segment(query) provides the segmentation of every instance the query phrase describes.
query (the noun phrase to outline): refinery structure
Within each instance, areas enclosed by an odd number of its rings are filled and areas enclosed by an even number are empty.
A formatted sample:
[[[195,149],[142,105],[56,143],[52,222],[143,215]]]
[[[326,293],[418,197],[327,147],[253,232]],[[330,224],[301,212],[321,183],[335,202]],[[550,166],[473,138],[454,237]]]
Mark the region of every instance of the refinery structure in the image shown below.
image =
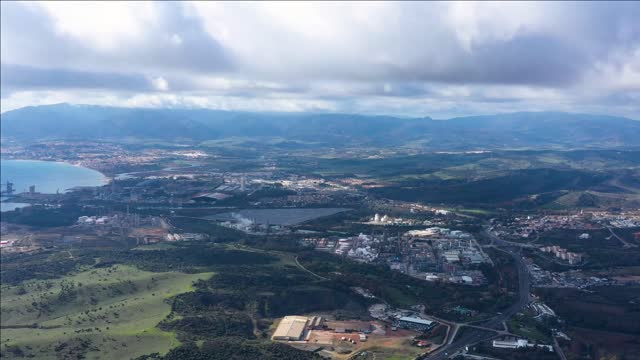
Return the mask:
[[[472,235],[462,231],[436,227],[432,227],[422,230],[413,230],[392,235],[385,231],[381,234],[361,234],[349,237],[321,238],[307,238],[303,240],[304,244],[313,247],[317,250],[328,252],[360,262],[367,263],[382,263],[387,265],[392,269],[423,280],[453,282],[468,285],[479,285],[485,283],[486,279],[479,268],[482,263],[492,264],[491,260],[485,253]],[[376,220],[382,221],[382,216]]]

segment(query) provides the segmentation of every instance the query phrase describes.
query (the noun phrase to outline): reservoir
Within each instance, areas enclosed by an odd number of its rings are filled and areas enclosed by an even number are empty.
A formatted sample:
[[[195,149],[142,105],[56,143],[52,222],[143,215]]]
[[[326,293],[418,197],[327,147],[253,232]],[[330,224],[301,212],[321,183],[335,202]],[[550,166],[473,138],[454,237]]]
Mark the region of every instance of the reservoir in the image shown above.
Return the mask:
[[[0,160],[0,182],[2,186],[3,195],[2,200],[5,200],[6,181],[13,182],[14,194],[28,191],[30,185],[35,185],[35,192],[54,194],[58,191],[64,192],[74,187],[81,186],[100,186],[107,183],[108,179],[100,172],[90,169],[66,163],[45,161],[29,160]],[[25,205],[7,202],[1,202],[2,211],[9,211]]]

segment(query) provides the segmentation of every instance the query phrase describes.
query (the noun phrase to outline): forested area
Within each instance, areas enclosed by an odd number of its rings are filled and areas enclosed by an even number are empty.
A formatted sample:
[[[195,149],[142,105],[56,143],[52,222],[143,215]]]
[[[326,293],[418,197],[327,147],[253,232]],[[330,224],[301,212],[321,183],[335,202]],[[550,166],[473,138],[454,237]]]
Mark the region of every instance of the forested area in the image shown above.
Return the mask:
[[[16,254],[2,255],[0,267],[3,282],[14,284],[31,279],[49,279],[63,276],[84,266],[106,267],[116,264],[124,264],[136,266],[142,270],[153,271],[164,271],[171,270],[187,272],[204,272],[227,266],[244,264],[263,265],[277,261],[278,257],[261,252],[254,252],[231,249],[219,245],[201,244],[192,244],[186,243],[169,250],[155,251],[132,251],[128,249],[100,248],[76,248],[63,252],[51,250],[33,254]]]
[[[385,266],[358,263],[327,254],[316,252],[310,252],[300,257],[300,261],[310,270],[318,274],[331,278],[345,286],[358,286],[366,288],[379,298],[384,299],[394,306],[405,307],[418,303],[425,305],[427,312],[446,318],[453,316],[449,311],[453,304],[465,307],[483,313],[495,313],[510,305],[513,301],[513,295],[505,292],[504,284],[492,282],[485,286],[476,286],[472,287],[438,282],[429,283],[392,270]],[[491,267],[482,267],[488,279],[493,280],[499,278]],[[350,274],[347,278],[335,274]]]
[[[385,187],[375,188],[371,192],[386,198],[410,201],[421,201],[433,203],[474,204],[489,204],[504,203],[527,195],[553,192],[568,189],[576,190],[587,189],[601,184],[611,178],[601,173],[573,170],[547,169],[530,169],[509,171],[504,175],[480,180],[470,179],[426,180],[421,179],[405,181]]]
[[[542,297],[569,325],[601,331],[612,331],[640,335],[640,305],[638,301],[640,297],[640,286],[616,286],[594,287],[588,292],[581,291],[576,289],[537,289],[536,293]]]
[[[219,337],[204,342],[202,346],[198,347],[192,343],[186,344],[172,350],[167,354],[162,356],[157,353],[140,357],[134,360],[182,360],[186,359],[195,360],[239,360],[250,359],[273,360],[318,360],[323,359],[318,354],[312,353],[296,349],[283,344],[244,340],[240,338],[230,337]]]

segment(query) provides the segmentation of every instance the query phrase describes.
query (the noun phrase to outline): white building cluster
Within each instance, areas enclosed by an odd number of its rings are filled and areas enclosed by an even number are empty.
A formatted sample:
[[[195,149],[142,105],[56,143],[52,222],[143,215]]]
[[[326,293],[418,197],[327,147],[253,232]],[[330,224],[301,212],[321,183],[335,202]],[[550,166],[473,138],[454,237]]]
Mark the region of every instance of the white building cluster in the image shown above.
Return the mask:
[[[357,235],[359,236],[349,238],[339,239],[336,248],[335,253],[339,255],[344,255],[357,261],[366,262],[370,262],[376,259],[378,256],[378,251],[372,247],[378,241],[372,236],[363,234]]]
[[[446,228],[435,227],[431,227],[423,230],[412,230],[405,233],[405,236],[411,237],[422,238],[428,238],[449,235],[450,230]]]
[[[582,260],[582,255],[577,253],[571,252],[561,247],[556,245],[552,246],[547,246],[539,248],[541,251],[547,253],[553,253],[556,257],[566,261],[570,264],[573,265],[580,263]]]
[[[386,224],[391,223],[390,219],[388,215],[384,215],[380,216],[380,214],[376,213],[372,219],[370,221],[375,224]]]
[[[196,233],[168,233],[166,236],[166,240],[170,242],[177,241],[199,241],[208,239],[210,237],[206,234]]]
[[[113,217],[105,216],[98,217],[96,216],[80,216],[77,221],[77,224],[82,225],[104,225],[109,223],[113,221]]]
[[[414,219],[408,218],[392,217],[385,214],[381,215],[377,213],[373,217],[369,218],[369,222],[364,223],[370,225],[402,225],[406,226],[411,225],[418,225],[422,224],[425,225],[431,223],[428,221],[422,221]]]
[[[536,347],[546,349],[550,352],[554,351],[553,346],[549,345],[531,343],[525,339],[519,339],[513,338],[511,339],[497,340],[493,340],[493,347],[498,348],[511,349],[532,348]]]
[[[605,212],[595,212],[591,213],[593,220],[605,226],[610,226],[614,228],[627,228],[640,227],[640,212],[636,211],[629,211],[618,214],[613,214]]]

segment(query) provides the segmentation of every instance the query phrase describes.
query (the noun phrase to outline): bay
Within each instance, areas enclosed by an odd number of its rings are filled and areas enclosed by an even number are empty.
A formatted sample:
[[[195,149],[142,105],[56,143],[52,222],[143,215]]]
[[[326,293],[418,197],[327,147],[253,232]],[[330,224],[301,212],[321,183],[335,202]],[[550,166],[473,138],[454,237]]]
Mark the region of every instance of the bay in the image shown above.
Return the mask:
[[[6,190],[6,182],[9,181],[14,184],[14,194],[28,191],[30,185],[35,185],[35,192],[51,194],[58,192],[64,192],[74,187],[83,186],[100,186],[108,182],[108,178],[101,173],[97,171],[83,167],[61,162],[56,162],[32,160],[0,160],[0,182],[2,185],[2,191]],[[19,204],[7,202],[2,202],[2,211],[9,211],[16,207],[24,206],[24,204]]]

